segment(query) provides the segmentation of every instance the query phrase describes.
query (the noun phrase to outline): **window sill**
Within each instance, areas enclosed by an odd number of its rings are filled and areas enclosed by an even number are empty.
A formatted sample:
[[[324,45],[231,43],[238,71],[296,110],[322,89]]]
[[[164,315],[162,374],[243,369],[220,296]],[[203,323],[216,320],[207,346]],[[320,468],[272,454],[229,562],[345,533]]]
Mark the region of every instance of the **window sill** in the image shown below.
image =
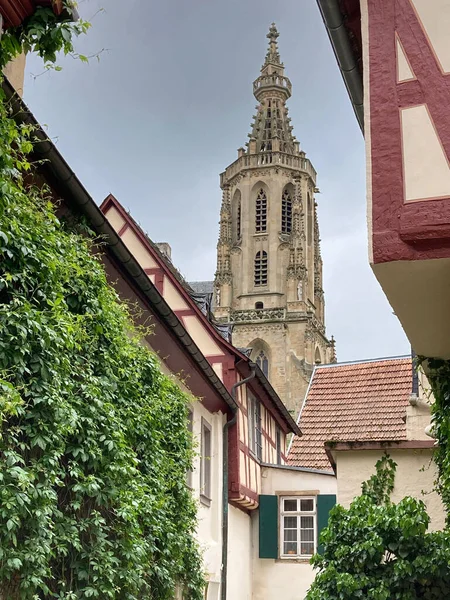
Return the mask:
[[[281,563],[303,564],[308,564],[309,566],[312,556],[306,557],[301,557],[295,556],[291,557],[287,556],[284,556],[277,559],[276,558],[276,562]]]
[[[209,507],[211,506],[211,498],[208,497],[203,494],[200,494],[200,501],[204,506]]]

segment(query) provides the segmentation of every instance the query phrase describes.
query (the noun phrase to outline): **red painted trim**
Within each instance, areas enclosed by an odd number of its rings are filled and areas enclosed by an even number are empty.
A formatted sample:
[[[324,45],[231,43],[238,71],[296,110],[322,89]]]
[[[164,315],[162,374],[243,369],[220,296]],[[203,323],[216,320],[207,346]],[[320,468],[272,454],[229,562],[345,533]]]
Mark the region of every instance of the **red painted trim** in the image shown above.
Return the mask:
[[[181,310],[176,310],[174,311],[177,315],[179,319],[189,316],[196,316],[193,310],[191,309],[179,309]],[[208,359],[209,361],[209,356]]]
[[[444,74],[410,0],[368,0],[369,23],[370,99],[372,158],[372,195],[373,255],[374,263],[390,262],[394,260],[411,260],[450,257],[450,198],[404,203],[404,186],[401,117],[401,109],[426,104],[448,161],[450,157],[450,77]],[[396,41],[397,34],[416,80],[398,83]]]
[[[122,237],[122,236],[129,228],[130,227],[128,222],[125,222],[122,226],[117,233],[120,236],[118,237]]]
[[[219,345],[227,349],[229,353],[238,359],[245,360],[249,359],[241,353],[224,339],[207,319],[198,306],[191,297],[175,276],[171,273],[166,264],[150,243],[147,237],[131,216],[125,210],[118,200],[111,194],[101,203],[100,210],[105,214],[113,205],[119,213],[129,224],[142,243],[154,259],[161,267],[171,282],[180,294],[192,308],[194,312],[199,318]]]
[[[145,268],[144,271],[147,275],[155,275],[162,272],[161,268],[157,267],[154,267],[150,268]]]

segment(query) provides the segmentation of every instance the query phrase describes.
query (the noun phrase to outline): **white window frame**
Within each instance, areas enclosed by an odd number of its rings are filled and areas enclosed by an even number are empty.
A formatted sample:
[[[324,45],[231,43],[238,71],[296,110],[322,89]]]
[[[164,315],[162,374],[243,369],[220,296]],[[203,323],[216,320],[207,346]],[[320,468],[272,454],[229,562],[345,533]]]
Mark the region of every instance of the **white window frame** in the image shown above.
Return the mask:
[[[211,424],[209,423],[202,417],[201,424],[201,461],[200,484],[200,499],[203,504],[207,506],[211,506],[212,494],[212,447],[213,443],[212,428]],[[208,432],[209,442],[209,449],[207,446],[205,432]]]
[[[280,517],[279,522],[280,546],[280,558],[289,560],[310,559],[317,551],[317,496],[279,496],[279,502],[280,508],[279,513]],[[285,536],[284,517],[295,517],[297,520],[297,541],[297,554],[285,554],[284,551]],[[313,553],[301,554],[301,516],[313,517],[313,529],[314,534],[313,547]],[[284,505],[285,500],[295,500],[297,503],[297,511],[284,511]],[[313,500],[313,511],[301,511],[301,500]],[[304,543],[311,543],[305,539]]]

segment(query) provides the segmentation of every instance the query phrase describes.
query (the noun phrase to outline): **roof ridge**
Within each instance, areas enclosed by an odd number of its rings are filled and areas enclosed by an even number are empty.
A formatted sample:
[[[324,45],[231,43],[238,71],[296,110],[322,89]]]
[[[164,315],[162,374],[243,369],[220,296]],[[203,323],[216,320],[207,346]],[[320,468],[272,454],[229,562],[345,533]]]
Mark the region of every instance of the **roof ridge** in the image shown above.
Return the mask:
[[[386,357],[381,357],[370,359],[365,359],[350,361],[346,361],[334,363],[321,364],[315,365],[315,369],[332,368],[349,365],[354,365],[387,361],[391,360],[410,359],[412,360],[412,357],[409,353],[404,355],[398,355]]]

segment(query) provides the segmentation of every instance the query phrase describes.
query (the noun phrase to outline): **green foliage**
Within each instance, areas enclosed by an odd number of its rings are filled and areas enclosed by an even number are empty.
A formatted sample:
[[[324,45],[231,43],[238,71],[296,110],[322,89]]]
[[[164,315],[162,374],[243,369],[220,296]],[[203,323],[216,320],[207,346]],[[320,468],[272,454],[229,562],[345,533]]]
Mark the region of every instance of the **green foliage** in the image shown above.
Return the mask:
[[[362,483],[362,494],[369,497],[374,504],[378,505],[385,504],[389,504],[391,494],[394,488],[395,479],[395,475],[397,464],[391,459],[389,455],[385,454],[376,464],[376,473],[370,477],[368,481]]]
[[[157,360],[139,341],[142,332],[133,329],[131,315],[108,284],[101,261],[92,254],[92,241],[61,223],[56,217],[47,188],[37,187],[22,175],[30,170],[33,130],[28,126],[19,127],[8,116],[4,101],[0,102],[0,596],[2,600],[79,599],[167,600],[173,598],[175,585],[181,583],[189,600],[201,600],[204,586],[200,552],[195,542],[196,505],[184,481],[192,460],[192,443],[187,426],[187,396],[159,370]],[[61,41],[53,43],[51,31],[66,31],[53,21],[42,35],[27,28],[1,38],[2,61],[13,39],[26,46],[28,39],[44,58],[52,60]],[[34,24],[44,15],[50,20],[49,12],[38,11]]]
[[[354,600],[359,598],[366,600],[442,600],[448,597],[450,588],[450,534],[446,532],[427,533],[429,519],[423,502],[407,496],[397,504],[391,503],[389,497],[393,487],[396,465],[387,455],[376,463],[376,473],[363,486],[363,493],[353,501],[348,510],[338,504],[331,512],[328,526],[321,538],[324,548],[323,555],[314,555],[312,562],[319,572],[307,595],[307,600]]]
[[[433,435],[438,443],[434,454],[434,459],[438,468],[438,477],[437,486],[447,513],[447,525],[450,524],[450,361],[446,361],[439,359],[426,359],[422,357],[419,361],[427,363],[427,374],[434,396],[434,401],[431,405],[432,415]]]
[[[63,4],[65,17],[57,17],[51,8],[38,7],[34,13],[18,28],[10,28],[4,32],[0,40],[0,66],[1,70],[12,59],[23,51],[27,52],[34,51],[49,65],[55,63],[57,54],[61,51],[65,54],[73,54],[83,61],[87,61],[87,57],[74,53],[73,38],[87,32],[90,27],[89,23],[80,19],[75,22],[70,21],[75,3],[65,0]]]

